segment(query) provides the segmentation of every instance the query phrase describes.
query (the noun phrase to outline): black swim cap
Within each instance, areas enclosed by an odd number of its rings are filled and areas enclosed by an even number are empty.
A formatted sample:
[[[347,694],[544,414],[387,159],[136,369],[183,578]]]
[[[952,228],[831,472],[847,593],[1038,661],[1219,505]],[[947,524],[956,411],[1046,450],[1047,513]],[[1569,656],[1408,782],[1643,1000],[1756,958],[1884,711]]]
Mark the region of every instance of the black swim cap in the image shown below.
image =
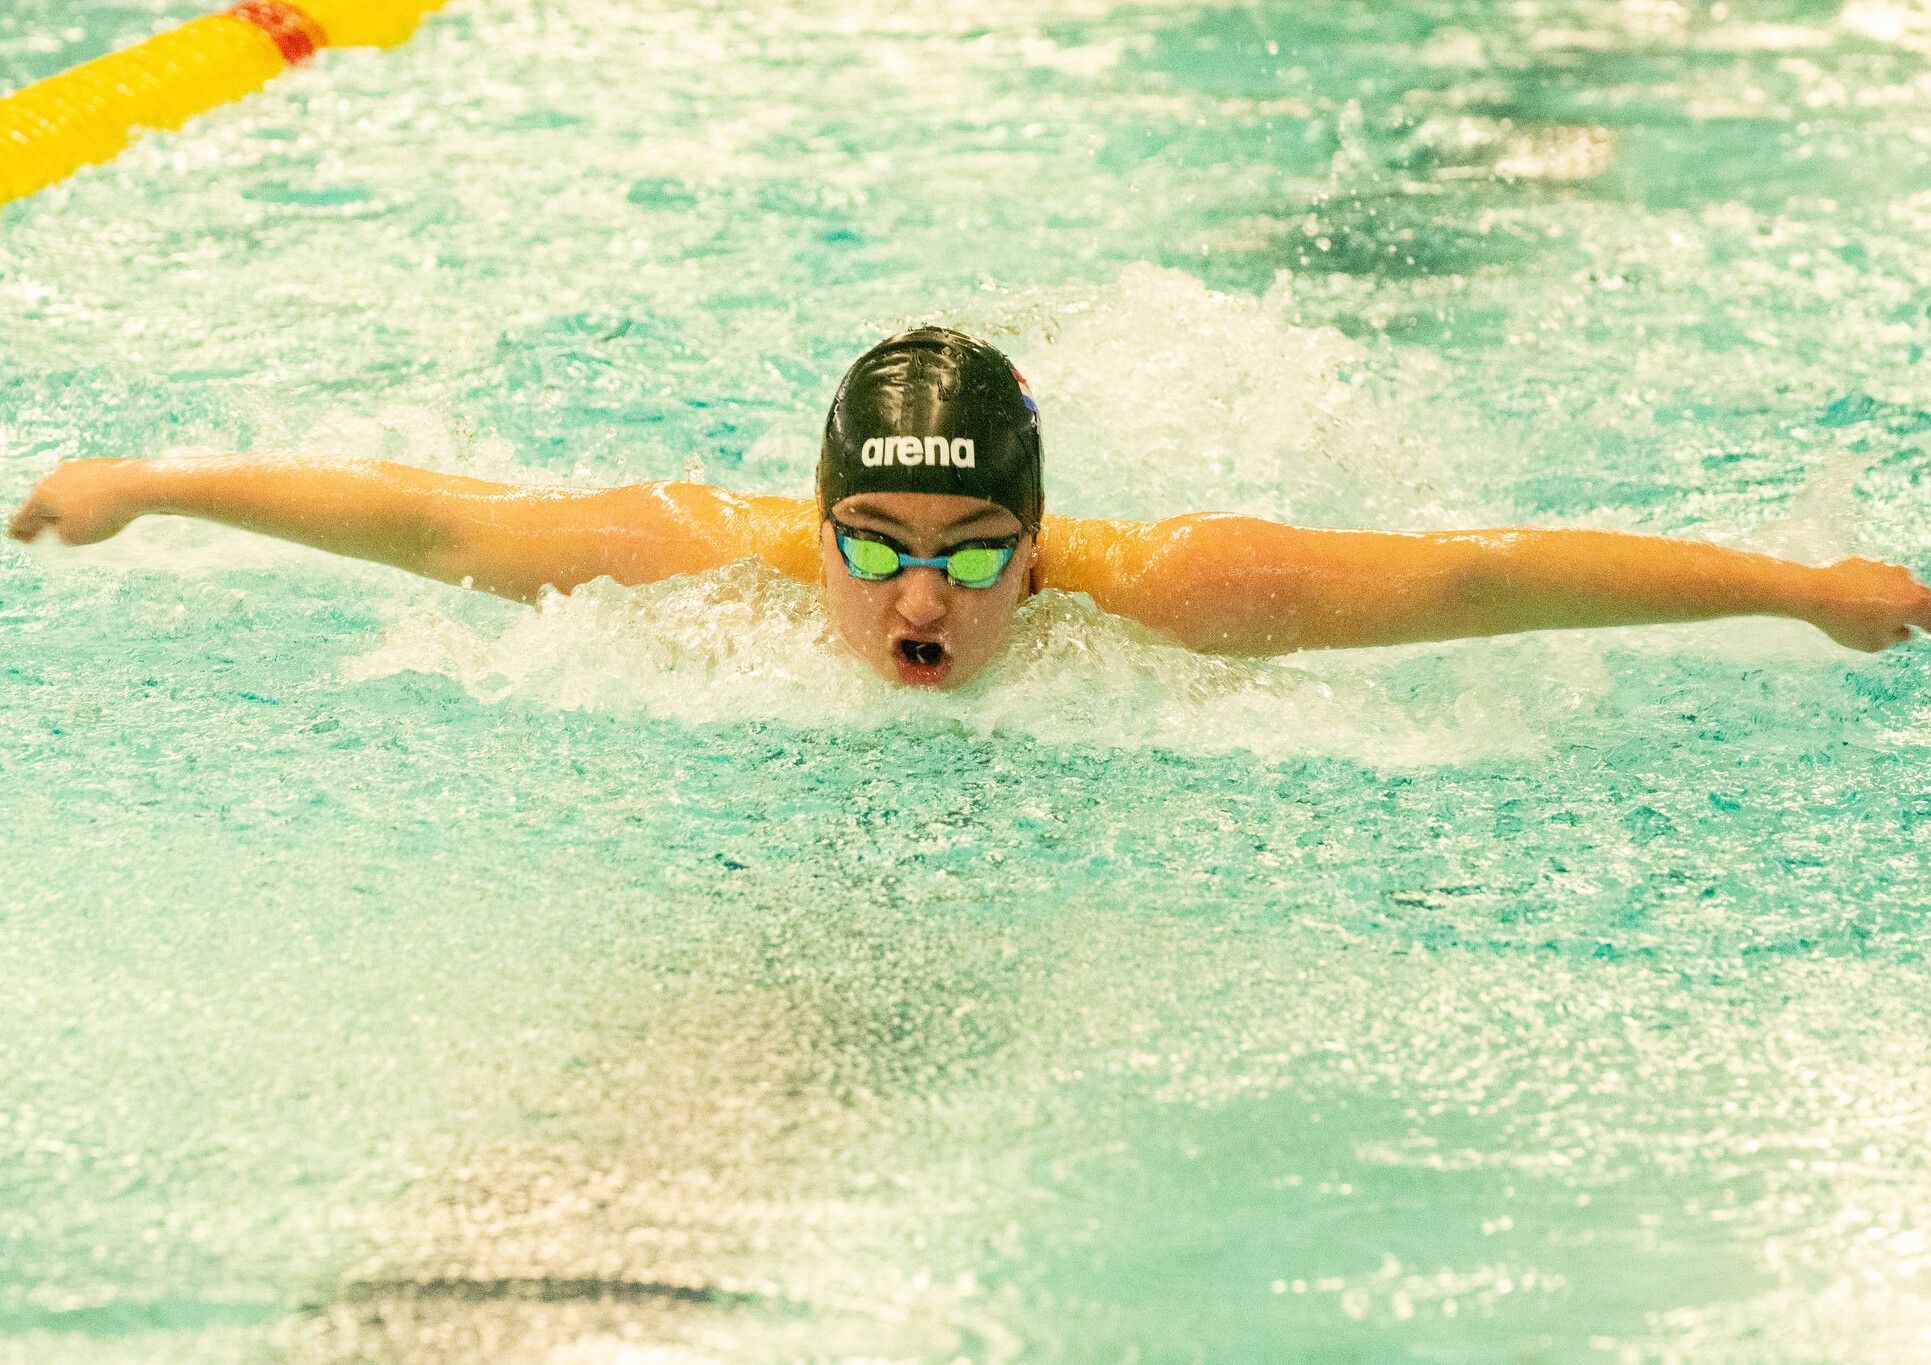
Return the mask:
[[[1043,511],[1042,454],[1037,408],[1023,380],[1003,352],[956,331],[928,326],[892,336],[859,358],[843,378],[827,418],[817,473],[817,492],[823,517],[843,498],[865,492],[908,492],[962,495],[986,500],[1011,510],[1028,532],[1036,531]]]

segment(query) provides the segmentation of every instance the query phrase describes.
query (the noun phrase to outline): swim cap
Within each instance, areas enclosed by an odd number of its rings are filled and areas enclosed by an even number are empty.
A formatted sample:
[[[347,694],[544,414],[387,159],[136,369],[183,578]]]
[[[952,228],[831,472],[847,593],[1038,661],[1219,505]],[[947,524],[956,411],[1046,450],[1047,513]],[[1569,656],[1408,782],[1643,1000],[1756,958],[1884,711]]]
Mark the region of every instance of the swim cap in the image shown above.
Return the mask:
[[[1011,510],[1028,532],[1036,531],[1043,511],[1042,455],[1037,406],[1009,359],[995,348],[951,329],[926,327],[895,335],[858,358],[842,380],[827,418],[817,471],[817,492],[823,517],[844,497],[866,492],[908,492],[962,495],[986,500]]]

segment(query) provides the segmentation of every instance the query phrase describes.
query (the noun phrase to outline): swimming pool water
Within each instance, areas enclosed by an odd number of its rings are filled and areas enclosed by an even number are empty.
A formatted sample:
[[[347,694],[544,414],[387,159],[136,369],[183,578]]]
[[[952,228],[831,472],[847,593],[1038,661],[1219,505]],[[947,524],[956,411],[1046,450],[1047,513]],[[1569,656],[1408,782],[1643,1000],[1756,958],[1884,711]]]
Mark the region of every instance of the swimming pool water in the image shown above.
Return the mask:
[[[747,566],[631,592],[603,584],[531,610],[210,528],[154,520],[90,551],[0,549],[0,1360],[25,1362],[1346,1361],[1902,1361],[1931,1359],[1925,871],[1931,707],[1920,646],[1865,659],[1789,622],[1571,634],[1247,663],[1191,657],[1064,596],[1035,601],[993,676],[947,700],[893,693],[835,653],[816,596]],[[1364,5],[778,4],[760,7],[465,0],[397,53],[333,52],[254,97],[0,213],[0,494],[11,504],[63,456],[260,447],[348,452],[509,478],[598,482],[696,475],[739,490],[804,492],[829,388],[859,349],[910,320],[987,332],[1018,357],[1042,403],[1056,509],[1142,517],[1209,505],[1322,524],[1405,528],[1546,521],[1690,534],[1815,558],[1860,551],[1930,569],[1923,479],[1931,420],[1931,9],[1887,0]],[[19,0],[0,15],[0,89],[51,73],[202,7]]]

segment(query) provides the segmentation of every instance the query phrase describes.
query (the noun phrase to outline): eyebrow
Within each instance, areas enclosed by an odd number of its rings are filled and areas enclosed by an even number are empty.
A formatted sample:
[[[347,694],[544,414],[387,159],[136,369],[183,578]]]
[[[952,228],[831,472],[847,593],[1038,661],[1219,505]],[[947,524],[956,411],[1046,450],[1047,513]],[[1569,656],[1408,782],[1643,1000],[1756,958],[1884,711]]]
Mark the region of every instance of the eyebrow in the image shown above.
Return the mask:
[[[859,516],[886,523],[902,531],[915,532],[924,529],[863,502],[848,507],[842,519]],[[948,523],[937,529],[937,535],[952,533],[1007,510],[996,505],[989,505],[980,510]]]

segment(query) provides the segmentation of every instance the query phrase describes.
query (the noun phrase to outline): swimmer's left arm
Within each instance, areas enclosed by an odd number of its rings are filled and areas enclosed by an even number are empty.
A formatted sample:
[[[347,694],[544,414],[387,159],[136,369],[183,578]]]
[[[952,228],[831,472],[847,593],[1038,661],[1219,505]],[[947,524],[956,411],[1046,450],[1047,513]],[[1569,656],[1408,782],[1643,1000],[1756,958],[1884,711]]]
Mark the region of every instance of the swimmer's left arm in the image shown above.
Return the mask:
[[[1813,567],[1697,541],[1582,529],[1532,527],[1416,534],[1298,528],[1231,514],[1198,514],[1148,524],[1049,518],[1041,549],[1043,584],[1088,593],[1106,610],[1135,618],[1204,652],[1264,656],[1302,649],[1386,645],[1531,631],[1691,621],[1750,615],[1777,615],[1808,621],[1845,646],[1871,653],[1910,638],[1912,626],[1931,631],[1931,591],[1900,567],[1857,558]]]

